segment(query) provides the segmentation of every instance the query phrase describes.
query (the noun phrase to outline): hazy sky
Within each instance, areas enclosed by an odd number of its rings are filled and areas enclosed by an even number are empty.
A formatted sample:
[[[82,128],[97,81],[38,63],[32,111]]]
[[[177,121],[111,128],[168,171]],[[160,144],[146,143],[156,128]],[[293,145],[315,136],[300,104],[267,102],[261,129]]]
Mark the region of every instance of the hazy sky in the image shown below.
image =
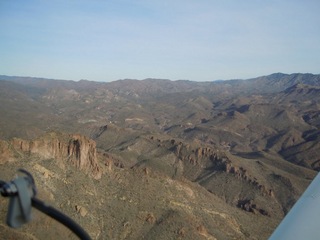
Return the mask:
[[[127,78],[143,79],[148,78],[185,79],[203,81],[240,78],[244,79],[278,72],[291,73],[301,72],[320,73],[320,0],[314,0],[107,0],[0,0],[0,74],[77,80],[84,79],[99,81],[110,81]]]

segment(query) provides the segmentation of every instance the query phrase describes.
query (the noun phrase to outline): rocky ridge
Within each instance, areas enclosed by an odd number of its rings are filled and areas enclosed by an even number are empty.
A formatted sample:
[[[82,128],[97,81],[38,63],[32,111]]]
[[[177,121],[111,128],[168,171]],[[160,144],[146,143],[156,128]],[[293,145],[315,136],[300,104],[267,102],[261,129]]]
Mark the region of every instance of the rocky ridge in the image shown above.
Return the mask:
[[[15,138],[8,142],[2,141],[2,146],[3,146],[0,157],[2,164],[5,161],[13,161],[15,155],[19,154],[36,155],[43,159],[56,159],[58,166],[64,167],[66,163],[68,163],[89,174],[96,179],[101,178],[102,170],[97,160],[96,143],[92,140],[78,134],[65,134],[50,132],[37,139],[31,140],[26,140],[18,138]]]

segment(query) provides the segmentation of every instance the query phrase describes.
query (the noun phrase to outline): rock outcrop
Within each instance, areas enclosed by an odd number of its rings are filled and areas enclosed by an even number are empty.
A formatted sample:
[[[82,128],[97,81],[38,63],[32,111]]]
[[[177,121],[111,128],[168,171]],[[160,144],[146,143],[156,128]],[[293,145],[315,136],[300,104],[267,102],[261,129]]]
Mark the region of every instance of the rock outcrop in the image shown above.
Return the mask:
[[[258,214],[258,213],[266,216],[270,216],[270,215],[267,211],[263,209],[258,207],[256,203],[251,199],[250,200],[246,199],[244,200],[239,200],[237,206],[243,210],[249,212],[256,214]]]
[[[171,140],[171,150],[174,152],[178,159],[180,159],[186,164],[190,164],[193,171],[198,173],[198,175],[192,175],[190,180],[201,182],[203,178],[198,176],[212,176],[207,172],[206,175],[202,175],[204,171],[208,171],[205,169],[211,169],[211,173],[218,172],[223,172],[234,177],[251,185],[253,189],[256,189],[261,195],[266,197],[275,198],[274,190],[260,182],[254,175],[250,174],[251,171],[240,165],[232,161],[224,152],[214,148],[208,147],[192,147],[191,145],[185,144],[181,142],[177,144],[175,140]],[[247,203],[238,205],[237,207],[250,212],[259,213],[263,215],[270,215],[264,209],[258,208],[255,204]]]
[[[53,132],[46,134],[38,139],[32,140],[26,140],[15,138],[11,141],[12,146],[16,151],[26,153],[30,155],[35,154],[41,157],[41,158],[48,159],[52,158],[56,159],[59,165],[63,165],[68,162],[80,169],[93,176],[94,178],[99,179],[101,176],[102,172],[98,164],[96,150],[96,142],[83,136],[78,134],[65,134]]]

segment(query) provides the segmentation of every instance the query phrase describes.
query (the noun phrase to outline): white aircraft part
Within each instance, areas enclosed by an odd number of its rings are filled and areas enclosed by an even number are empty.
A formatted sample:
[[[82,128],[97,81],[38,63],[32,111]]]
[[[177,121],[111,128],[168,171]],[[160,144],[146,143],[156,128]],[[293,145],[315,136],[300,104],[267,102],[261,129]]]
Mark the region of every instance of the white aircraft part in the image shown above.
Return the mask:
[[[318,174],[308,187],[306,190],[293,207],[285,217],[270,237],[269,240],[320,240],[320,174]]]

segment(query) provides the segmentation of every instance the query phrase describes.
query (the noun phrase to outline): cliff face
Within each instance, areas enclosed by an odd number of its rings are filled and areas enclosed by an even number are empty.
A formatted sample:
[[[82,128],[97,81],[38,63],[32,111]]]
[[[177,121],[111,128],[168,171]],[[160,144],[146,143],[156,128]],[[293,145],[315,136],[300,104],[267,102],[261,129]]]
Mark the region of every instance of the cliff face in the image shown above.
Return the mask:
[[[67,162],[88,173],[97,179],[101,177],[102,172],[98,164],[96,150],[96,144],[94,140],[89,139],[84,136],[76,134],[64,134],[56,133],[52,132],[45,135],[38,139],[32,140],[26,140],[14,138],[10,143],[15,151],[22,152],[29,154],[35,154],[45,159],[53,158],[56,159],[59,165],[62,166]]]
[[[10,148],[10,146],[8,142],[6,141],[0,140],[0,164],[5,164],[3,163],[14,161],[14,155]]]

